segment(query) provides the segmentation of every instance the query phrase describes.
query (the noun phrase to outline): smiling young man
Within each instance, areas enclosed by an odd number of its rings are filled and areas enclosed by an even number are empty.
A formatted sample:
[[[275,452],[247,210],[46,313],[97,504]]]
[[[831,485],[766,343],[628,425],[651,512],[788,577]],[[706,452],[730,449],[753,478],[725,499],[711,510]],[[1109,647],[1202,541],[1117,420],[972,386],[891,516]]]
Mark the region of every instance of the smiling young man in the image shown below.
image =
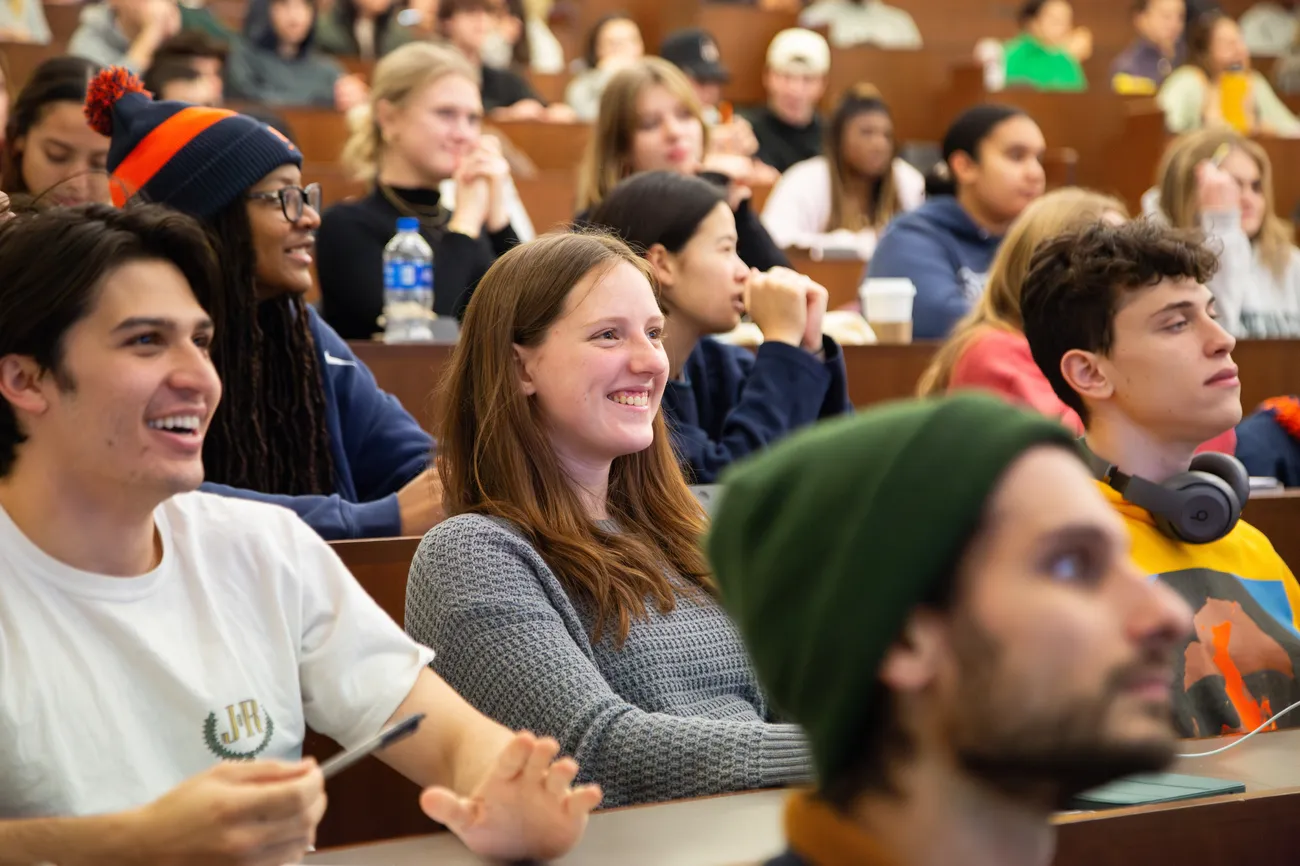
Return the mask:
[[[900,402],[799,433],[729,473],[707,547],[725,603],[744,636],[762,683],[778,708],[807,731],[819,778],[816,792],[792,797],[785,814],[789,851],[768,866],[1047,866],[1055,839],[1049,816],[1078,792],[1128,773],[1158,769],[1171,760],[1175,741],[1170,719],[1171,656],[1188,626],[1190,611],[1166,586],[1147,580],[1131,561],[1125,526],[1093,486],[1067,431],[1052,421],[977,393],[942,399]]]
[[[434,653],[408,639],[360,587],[325,543],[291,512],[278,506],[196,492],[204,476],[202,446],[223,390],[211,360],[214,324],[195,296],[217,280],[214,252],[196,222],[159,205],[118,210],[97,205],[11,218],[0,230],[0,449],[0,779],[0,864],[232,864],[270,866],[296,861],[311,843],[326,804],[320,769],[299,758],[307,726],[351,748],[394,721],[420,711],[428,717],[415,736],[381,754],[383,760],[426,789],[420,805],[482,855],[507,858],[556,856],[574,845],[600,795],[596,787],[571,788],[579,767],[570,759],[555,760],[557,743],[511,732],[475,711],[427,667]]]
[[[1038,250],[1023,286],[1021,306],[1025,333],[1036,361],[1060,399],[1081,415],[1100,488],[1129,524],[1138,565],[1176,589],[1195,609],[1195,633],[1181,650],[1175,674],[1175,708],[1179,728],[1185,735],[1208,736],[1252,730],[1300,697],[1295,671],[1300,665],[1300,585],[1261,532],[1237,518],[1250,490],[1245,470],[1223,454],[1192,456],[1198,445],[1234,427],[1241,420],[1240,385],[1231,355],[1236,340],[1218,323],[1215,299],[1206,286],[1217,264],[1199,236],[1146,220],[1115,226],[1100,224],[1050,241]],[[1179,490],[1209,493],[1180,503]],[[1300,718],[1291,714],[1277,721],[1280,726],[1297,725]]]

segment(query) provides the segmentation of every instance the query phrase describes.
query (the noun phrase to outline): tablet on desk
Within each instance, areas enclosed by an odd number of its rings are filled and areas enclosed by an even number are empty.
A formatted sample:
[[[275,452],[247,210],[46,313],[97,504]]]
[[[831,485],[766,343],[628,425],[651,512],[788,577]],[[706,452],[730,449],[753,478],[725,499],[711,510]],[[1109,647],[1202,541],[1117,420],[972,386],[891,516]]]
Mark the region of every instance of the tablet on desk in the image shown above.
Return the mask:
[[[1165,773],[1130,776],[1078,795],[1070,802],[1070,809],[1093,810],[1170,802],[1245,792],[1245,787],[1242,783],[1214,778]]]

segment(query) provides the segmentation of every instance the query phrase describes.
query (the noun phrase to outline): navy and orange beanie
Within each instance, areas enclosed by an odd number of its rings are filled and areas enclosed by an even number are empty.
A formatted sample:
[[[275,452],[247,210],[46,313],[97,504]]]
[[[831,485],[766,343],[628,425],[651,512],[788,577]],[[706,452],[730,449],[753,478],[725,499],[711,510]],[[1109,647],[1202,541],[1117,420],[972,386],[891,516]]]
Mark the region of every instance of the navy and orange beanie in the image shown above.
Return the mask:
[[[174,101],[155,102],[133,74],[117,66],[99,72],[88,87],[85,113],[90,126],[111,139],[108,160],[114,204],[121,206],[133,198],[166,205],[201,219],[213,217],[280,165],[302,163],[302,154],[287,138],[262,122],[230,110],[196,106]]]

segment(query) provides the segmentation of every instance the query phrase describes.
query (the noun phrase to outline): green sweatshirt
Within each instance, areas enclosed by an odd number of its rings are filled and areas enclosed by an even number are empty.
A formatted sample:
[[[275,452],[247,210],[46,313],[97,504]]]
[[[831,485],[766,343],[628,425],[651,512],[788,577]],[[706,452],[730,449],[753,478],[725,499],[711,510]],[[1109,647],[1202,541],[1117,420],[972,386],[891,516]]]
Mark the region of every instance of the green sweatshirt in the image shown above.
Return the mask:
[[[1006,86],[1027,86],[1046,91],[1084,91],[1087,87],[1086,77],[1079,61],[1063,49],[1045,45],[1029,34],[1024,33],[1005,44]]]

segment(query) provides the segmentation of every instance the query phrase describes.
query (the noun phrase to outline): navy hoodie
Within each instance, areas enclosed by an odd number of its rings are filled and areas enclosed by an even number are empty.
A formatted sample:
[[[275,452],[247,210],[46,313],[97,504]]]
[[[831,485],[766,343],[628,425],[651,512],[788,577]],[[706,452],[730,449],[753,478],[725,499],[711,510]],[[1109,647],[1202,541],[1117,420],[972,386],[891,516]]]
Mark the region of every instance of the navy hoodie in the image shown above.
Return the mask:
[[[905,277],[912,281],[917,290],[913,311],[913,339],[943,339],[983,292],[986,275],[1002,239],[981,229],[952,196],[939,196],[927,201],[920,207],[895,219],[886,229],[867,268],[866,277]]]
[[[801,348],[778,342],[763,343],[755,352],[705,337],[696,345],[683,367],[683,378],[668,382],[662,402],[675,450],[692,483],[713,483],[727,465],[776,441],[796,429],[822,418],[851,412],[844,360],[839,346],[830,337],[824,337],[825,361]]]
[[[327,427],[334,466],[334,495],[273,495],[207,482],[201,489],[217,494],[272,503],[290,508],[326,540],[400,536],[401,524],[396,492],[431,464],[434,441],[392,395],[381,390],[367,367],[355,357],[345,342],[309,306],[308,315],[324,385]]]

